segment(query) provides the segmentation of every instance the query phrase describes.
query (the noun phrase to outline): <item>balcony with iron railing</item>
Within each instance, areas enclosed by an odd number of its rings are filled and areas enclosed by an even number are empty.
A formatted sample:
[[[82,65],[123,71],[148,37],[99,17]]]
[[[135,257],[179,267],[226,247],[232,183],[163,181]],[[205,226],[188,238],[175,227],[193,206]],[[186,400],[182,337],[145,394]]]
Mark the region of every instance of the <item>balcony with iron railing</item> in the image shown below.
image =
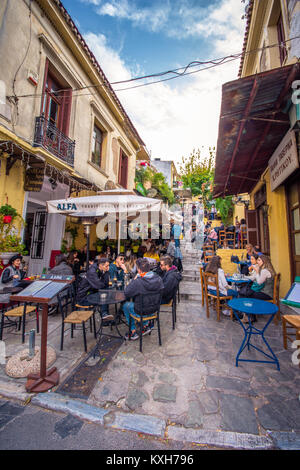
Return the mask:
[[[75,142],[69,138],[58,129],[56,127],[52,122],[48,120],[43,116],[38,116],[35,120],[34,146],[44,148],[69,165],[73,167],[74,163]]]

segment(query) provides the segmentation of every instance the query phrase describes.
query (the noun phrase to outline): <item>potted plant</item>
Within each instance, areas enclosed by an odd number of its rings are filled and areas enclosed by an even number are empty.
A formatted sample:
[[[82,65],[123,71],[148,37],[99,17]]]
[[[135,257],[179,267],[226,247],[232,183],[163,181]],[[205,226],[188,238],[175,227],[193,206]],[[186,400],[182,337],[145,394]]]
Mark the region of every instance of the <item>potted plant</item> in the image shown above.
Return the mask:
[[[0,209],[0,215],[2,219],[4,224],[11,224],[16,217],[21,217],[18,213],[16,209],[11,206],[7,203],[6,204],[1,206]]]
[[[22,223],[25,223],[23,219],[13,207],[7,203],[0,207],[0,257],[3,263],[7,264],[12,256],[17,253],[24,255],[28,253],[25,250],[25,245],[23,244],[17,228],[13,223],[16,218],[20,219]]]

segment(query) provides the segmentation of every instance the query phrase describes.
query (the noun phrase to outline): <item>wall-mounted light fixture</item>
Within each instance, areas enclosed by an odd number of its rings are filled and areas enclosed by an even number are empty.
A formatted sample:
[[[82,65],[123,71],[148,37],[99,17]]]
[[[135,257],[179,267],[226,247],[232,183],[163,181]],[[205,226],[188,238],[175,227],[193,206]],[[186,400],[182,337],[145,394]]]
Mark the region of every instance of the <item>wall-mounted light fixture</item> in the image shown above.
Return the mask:
[[[238,205],[244,204],[246,209],[248,209],[250,204],[250,200],[246,199],[244,199],[240,196],[233,196],[232,199],[233,204]]]

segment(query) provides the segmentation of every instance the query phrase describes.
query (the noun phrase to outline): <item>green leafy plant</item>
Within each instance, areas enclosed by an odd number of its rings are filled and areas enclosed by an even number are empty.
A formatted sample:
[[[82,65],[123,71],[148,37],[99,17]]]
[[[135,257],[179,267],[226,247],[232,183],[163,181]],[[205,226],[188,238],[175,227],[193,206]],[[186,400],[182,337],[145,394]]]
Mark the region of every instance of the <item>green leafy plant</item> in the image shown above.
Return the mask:
[[[0,214],[8,216],[9,215],[13,217],[14,218],[18,216],[19,215],[16,209],[9,205],[10,204],[5,204],[0,207]]]
[[[22,242],[22,238],[17,235],[11,234],[9,234],[4,237],[0,235],[0,252],[4,253],[5,252],[15,252],[23,255],[27,255],[29,253],[25,250],[25,246]]]
[[[224,224],[227,225],[231,223],[232,222],[233,212],[233,207],[232,196],[227,196],[223,198],[217,198],[215,201],[215,206]]]
[[[144,183],[148,181],[151,182],[151,187],[157,190],[156,198],[161,199],[165,202],[167,202],[170,204],[175,204],[175,196],[173,191],[167,183],[164,175],[160,172],[154,171],[151,167],[147,167],[136,170],[135,182],[144,185]]]

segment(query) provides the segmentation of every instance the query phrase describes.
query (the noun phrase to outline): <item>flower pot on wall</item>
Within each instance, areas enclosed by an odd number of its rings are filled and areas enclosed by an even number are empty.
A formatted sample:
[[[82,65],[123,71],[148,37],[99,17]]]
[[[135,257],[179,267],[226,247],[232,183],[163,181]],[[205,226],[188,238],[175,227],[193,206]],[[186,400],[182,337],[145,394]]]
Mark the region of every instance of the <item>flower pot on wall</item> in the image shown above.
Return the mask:
[[[3,217],[3,222],[4,224],[8,224],[11,223],[12,219],[12,216],[10,215],[6,215],[4,216]]]

